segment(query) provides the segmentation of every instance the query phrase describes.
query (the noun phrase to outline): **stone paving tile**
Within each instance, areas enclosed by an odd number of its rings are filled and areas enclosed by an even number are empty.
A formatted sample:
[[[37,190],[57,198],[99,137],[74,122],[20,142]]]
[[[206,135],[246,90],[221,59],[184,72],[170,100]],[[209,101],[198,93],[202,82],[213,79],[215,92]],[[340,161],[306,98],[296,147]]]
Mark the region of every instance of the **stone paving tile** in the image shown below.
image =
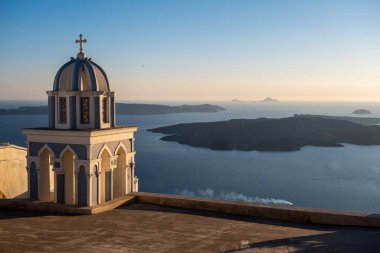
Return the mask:
[[[10,211],[0,210],[0,252],[117,252],[247,252],[380,252],[380,229],[336,227],[305,225],[227,215],[142,204],[134,204],[96,215],[76,216],[66,216],[48,215],[44,213],[33,213],[22,211]]]

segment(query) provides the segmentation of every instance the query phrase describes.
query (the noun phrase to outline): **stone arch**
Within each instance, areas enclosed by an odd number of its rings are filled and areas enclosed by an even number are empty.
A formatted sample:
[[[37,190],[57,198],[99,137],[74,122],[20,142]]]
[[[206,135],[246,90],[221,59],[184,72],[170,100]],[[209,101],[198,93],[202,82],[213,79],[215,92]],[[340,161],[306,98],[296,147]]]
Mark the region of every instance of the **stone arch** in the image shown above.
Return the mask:
[[[74,149],[71,148],[70,145],[67,145],[60,153],[59,158],[63,159],[62,158],[63,156],[66,151],[70,151],[74,156],[74,159],[78,159],[78,156]]]
[[[115,150],[114,155],[118,155],[119,149],[124,149],[124,152],[127,153],[127,149],[123,143],[121,141],[117,146]]]
[[[100,159],[102,154],[105,150],[108,151],[110,157],[113,153],[113,151],[112,153],[110,149],[105,143],[102,148],[100,150],[98,154],[97,159]]]
[[[60,191],[64,190],[64,194],[63,198],[65,204],[74,205],[75,203],[75,183],[76,185],[75,178],[75,161],[77,158],[76,153],[69,146],[65,146],[67,147],[62,151],[60,155],[61,163],[61,167],[64,174],[63,186],[60,187],[63,187],[57,190]],[[62,195],[57,192],[57,195]]]
[[[38,154],[39,160],[39,199],[43,201],[54,201],[54,179],[53,164],[54,152],[45,144],[40,150]]]
[[[100,203],[103,203],[112,199],[112,182],[111,161],[111,157],[112,153],[109,148],[105,145],[104,145],[99,154],[99,157],[101,161],[100,164],[100,171],[101,171],[99,179],[100,185],[99,183],[100,195]]]
[[[115,198],[120,197],[126,194],[127,192],[127,151],[125,147],[124,147],[121,142],[116,149],[115,151],[115,155],[117,155],[117,165],[113,172],[113,197]]]
[[[42,146],[38,152],[38,157],[40,157],[41,153],[47,149],[48,151],[49,149],[49,151],[53,158],[54,156],[55,158],[55,152],[46,144],[43,145],[45,146]]]

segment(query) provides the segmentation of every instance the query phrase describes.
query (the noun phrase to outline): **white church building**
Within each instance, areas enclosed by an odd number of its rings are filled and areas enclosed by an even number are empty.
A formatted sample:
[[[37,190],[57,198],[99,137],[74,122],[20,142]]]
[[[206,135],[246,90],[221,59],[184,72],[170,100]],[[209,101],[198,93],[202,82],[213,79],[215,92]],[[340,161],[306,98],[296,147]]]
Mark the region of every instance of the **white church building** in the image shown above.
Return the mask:
[[[106,202],[134,191],[138,191],[138,180],[135,174],[135,163],[134,134],[137,130],[137,127],[116,126],[115,97],[115,92],[111,91],[106,73],[102,68],[85,55],[82,46],[86,41],[80,34],[80,39],[75,41],[80,44],[80,52],[73,58],[59,69],[54,79],[53,90],[47,91],[48,99],[48,127],[23,129],[23,133],[27,136],[27,156],[28,186],[29,198],[37,200],[81,206],[92,206]]]

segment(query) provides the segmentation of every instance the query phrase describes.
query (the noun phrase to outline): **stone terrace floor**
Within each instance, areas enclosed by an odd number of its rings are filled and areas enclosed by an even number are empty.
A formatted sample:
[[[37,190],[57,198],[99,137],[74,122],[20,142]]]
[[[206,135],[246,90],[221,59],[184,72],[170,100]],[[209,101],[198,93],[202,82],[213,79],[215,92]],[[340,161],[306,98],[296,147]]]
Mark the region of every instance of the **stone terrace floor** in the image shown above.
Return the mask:
[[[134,204],[100,214],[83,216],[69,216],[49,215],[45,213],[34,213],[23,211],[16,211],[0,210],[0,252],[168,252],[380,252],[380,229],[340,227],[306,225],[220,214],[207,212],[187,210],[143,204]]]

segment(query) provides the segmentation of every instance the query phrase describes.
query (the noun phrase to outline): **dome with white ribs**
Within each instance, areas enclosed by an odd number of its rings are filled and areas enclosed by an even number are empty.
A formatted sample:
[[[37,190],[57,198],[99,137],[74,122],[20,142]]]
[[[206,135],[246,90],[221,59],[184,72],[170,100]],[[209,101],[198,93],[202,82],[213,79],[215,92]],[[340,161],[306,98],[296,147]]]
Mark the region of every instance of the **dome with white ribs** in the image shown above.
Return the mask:
[[[106,92],[110,91],[108,79],[106,74],[102,68],[91,60],[91,58],[87,58],[82,52],[78,53],[76,60],[73,58],[59,69],[55,77],[53,91],[102,91]]]

